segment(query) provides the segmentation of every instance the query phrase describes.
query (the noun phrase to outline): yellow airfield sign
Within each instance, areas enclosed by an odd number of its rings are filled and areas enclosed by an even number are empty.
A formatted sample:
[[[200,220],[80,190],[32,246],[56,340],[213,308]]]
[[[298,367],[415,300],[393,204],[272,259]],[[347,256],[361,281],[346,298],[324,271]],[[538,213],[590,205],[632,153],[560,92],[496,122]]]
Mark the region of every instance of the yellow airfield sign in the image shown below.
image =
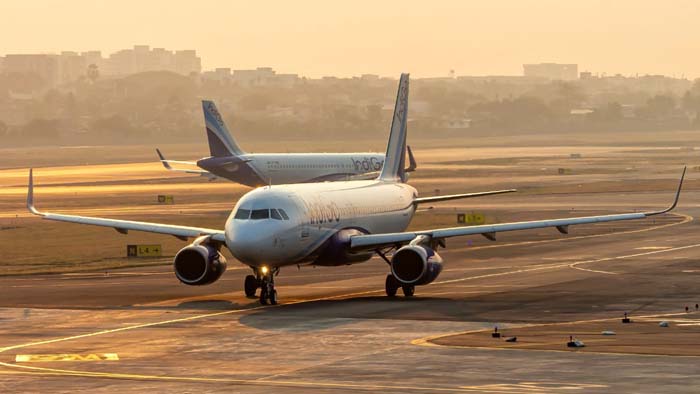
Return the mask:
[[[163,204],[174,204],[174,196],[172,195],[158,195],[158,203]]]
[[[485,224],[485,214],[477,212],[473,212],[471,213],[461,213],[457,214],[457,221],[459,224],[474,225],[480,225]]]
[[[162,256],[162,249],[160,244],[153,244],[147,245],[127,245],[127,257],[158,257]]]

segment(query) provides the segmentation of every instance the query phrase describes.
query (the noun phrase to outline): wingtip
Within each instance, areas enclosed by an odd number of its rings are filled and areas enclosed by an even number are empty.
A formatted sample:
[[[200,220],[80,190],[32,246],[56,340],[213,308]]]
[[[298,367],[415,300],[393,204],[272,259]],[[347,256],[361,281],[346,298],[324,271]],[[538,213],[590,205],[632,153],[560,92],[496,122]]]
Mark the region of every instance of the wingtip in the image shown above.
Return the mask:
[[[677,207],[679,200],[685,175],[687,170],[687,166],[684,166],[679,182],[675,195],[673,203],[667,208],[661,211],[657,211],[649,212],[644,215],[651,216],[665,213],[669,212],[673,210]]]
[[[160,148],[156,148],[156,151],[159,157],[160,161],[164,168],[168,169],[169,170],[172,168],[162,153],[159,149]]]
[[[41,213],[35,208],[34,203],[34,195],[33,191],[34,187],[33,182],[33,168],[30,168],[29,171],[28,192],[27,195],[27,207],[29,211],[33,214],[37,215],[41,215]]]

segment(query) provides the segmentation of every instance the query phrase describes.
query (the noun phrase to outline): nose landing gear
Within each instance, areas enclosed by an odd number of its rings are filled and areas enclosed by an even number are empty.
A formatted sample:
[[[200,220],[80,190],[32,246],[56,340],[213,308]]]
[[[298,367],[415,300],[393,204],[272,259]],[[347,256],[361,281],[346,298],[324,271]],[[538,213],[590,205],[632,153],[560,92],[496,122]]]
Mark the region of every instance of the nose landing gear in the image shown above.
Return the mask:
[[[279,267],[271,270],[267,267],[263,266],[255,269],[255,275],[247,275],[245,279],[244,286],[245,293],[248,298],[254,298],[258,287],[261,291],[260,292],[259,300],[262,305],[277,305],[277,293],[274,284],[274,278],[279,272]]]
[[[268,304],[272,305],[277,305],[277,292],[274,287],[274,276],[269,274],[269,277],[263,277],[261,287],[260,302],[263,306]]]

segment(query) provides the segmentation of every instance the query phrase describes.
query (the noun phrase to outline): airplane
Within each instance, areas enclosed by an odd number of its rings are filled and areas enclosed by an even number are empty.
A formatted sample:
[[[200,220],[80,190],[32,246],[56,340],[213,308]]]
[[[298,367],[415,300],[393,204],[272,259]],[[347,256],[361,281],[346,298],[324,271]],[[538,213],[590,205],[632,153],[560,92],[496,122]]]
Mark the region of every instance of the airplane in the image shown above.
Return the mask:
[[[222,178],[253,187],[271,184],[284,184],[347,180],[373,179],[377,177],[384,161],[384,155],[373,153],[262,153],[254,154],[243,151],[233,137],[222,118],[213,101],[203,100],[202,104],[206,130],[211,156],[192,162],[166,159],[160,150],[156,149],[160,161],[167,170],[201,175],[211,180]],[[409,146],[409,167],[404,171],[413,172],[417,166]],[[201,169],[192,169],[174,168],[170,163],[196,166]]]
[[[409,76],[403,73],[400,80],[385,162],[377,179],[267,186],[254,189],[243,196],[236,204],[222,229],[215,229],[40,212],[34,206],[32,170],[30,168],[27,201],[28,210],[44,219],[108,227],[123,233],[133,230],[172,235],[183,240],[196,239],[176,254],[173,264],[176,277],[186,285],[206,285],[217,281],[226,270],[226,260],[221,253],[221,247],[226,247],[237,260],[253,269],[253,274],[245,277],[244,288],[247,297],[255,297],[258,289],[260,304],[276,304],[278,300],[274,279],[283,267],[299,265],[336,266],[365,262],[377,254],[390,266],[384,285],[387,296],[394,297],[400,287],[405,296],[414,296],[415,287],[433,282],[442,271],[443,260],[437,252],[439,247],[445,247],[445,239],[456,236],[481,235],[495,242],[498,232],[555,227],[560,233],[567,234],[571,225],[639,219],[662,214],[673,210],[678,202],[685,173],[684,169],[672,204],[666,210],[505,223],[460,227],[427,229],[422,231],[405,231],[420,204],[512,192],[507,190],[440,196],[419,197],[416,189],[406,183],[404,166],[406,143]]]

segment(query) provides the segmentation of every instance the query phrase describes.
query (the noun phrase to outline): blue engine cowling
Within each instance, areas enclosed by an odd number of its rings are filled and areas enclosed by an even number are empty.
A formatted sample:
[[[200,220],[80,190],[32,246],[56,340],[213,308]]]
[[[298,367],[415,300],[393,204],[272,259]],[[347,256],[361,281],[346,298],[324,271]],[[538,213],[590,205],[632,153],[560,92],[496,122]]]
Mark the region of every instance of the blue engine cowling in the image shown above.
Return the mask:
[[[350,250],[350,238],[355,235],[362,235],[366,233],[358,229],[352,228],[346,228],[337,232],[332,236],[319,248],[319,252],[312,264],[322,266],[330,266],[347,265],[367,261],[372,257],[373,253],[352,253]]]
[[[411,285],[427,285],[436,279],[442,270],[442,259],[439,254],[429,247],[420,245],[408,245],[401,248],[392,256],[391,263],[391,271],[394,277],[401,283]]]
[[[194,243],[183,248],[176,254],[173,265],[176,276],[182,283],[195,286],[200,285],[207,285],[213,283],[220,278],[226,269],[226,260],[216,247],[206,244],[198,244]]]

